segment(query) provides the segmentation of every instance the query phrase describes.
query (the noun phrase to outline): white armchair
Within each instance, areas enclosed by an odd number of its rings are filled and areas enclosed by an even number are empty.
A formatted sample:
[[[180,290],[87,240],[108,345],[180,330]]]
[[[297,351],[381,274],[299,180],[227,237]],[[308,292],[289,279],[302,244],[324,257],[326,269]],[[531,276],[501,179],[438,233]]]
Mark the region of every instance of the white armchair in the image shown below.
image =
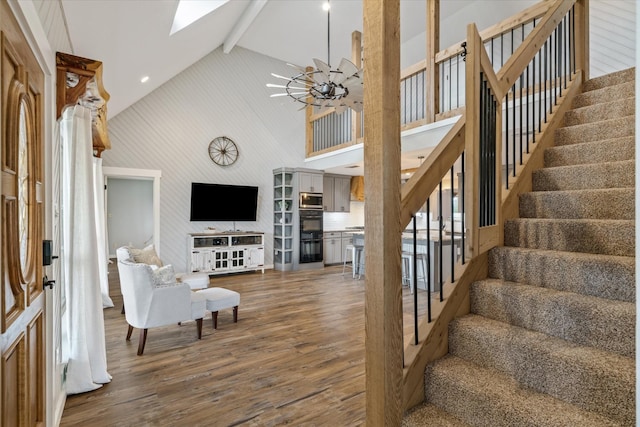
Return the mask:
[[[118,248],[117,253],[119,275],[126,319],[129,326],[126,339],[129,341],[134,327],[141,329],[138,350],[138,356],[143,354],[148,329],[156,327],[179,323],[187,320],[196,320],[198,335],[198,339],[201,339],[202,331],[202,319],[205,313],[206,301],[204,297],[193,292],[187,283],[175,283],[175,278],[166,282],[160,282],[150,265],[136,262],[127,256],[129,252],[127,248]]]

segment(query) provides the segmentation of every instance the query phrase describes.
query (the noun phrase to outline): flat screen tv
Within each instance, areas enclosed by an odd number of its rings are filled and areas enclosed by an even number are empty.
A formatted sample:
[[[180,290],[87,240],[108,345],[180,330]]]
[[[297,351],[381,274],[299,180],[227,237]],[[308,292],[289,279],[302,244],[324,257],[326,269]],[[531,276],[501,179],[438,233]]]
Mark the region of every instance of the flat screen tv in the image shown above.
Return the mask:
[[[256,221],[257,211],[258,187],[254,186],[226,185],[222,184],[200,183],[192,183],[191,192],[191,198],[190,221]]]

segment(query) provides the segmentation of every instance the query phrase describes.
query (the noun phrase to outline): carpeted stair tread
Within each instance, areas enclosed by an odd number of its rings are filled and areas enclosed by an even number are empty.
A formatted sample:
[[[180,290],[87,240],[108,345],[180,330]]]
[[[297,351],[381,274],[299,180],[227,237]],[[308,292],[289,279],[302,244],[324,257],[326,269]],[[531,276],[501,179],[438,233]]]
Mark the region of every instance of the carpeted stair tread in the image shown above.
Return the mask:
[[[496,279],[486,279],[472,284],[470,296],[471,312],[485,317],[549,335],[577,344],[596,348],[630,358],[635,358],[635,303],[617,301],[533,286]]]
[[[446,356],[427,366],[425,373],[425,383],[426,401],[443,409],[472,426],[483,427],[551,427],[570,426],[593,427],[618,426],[619,424],[600,415],[589,412],[550,396],[521,387],[516,380],[505,375],[494,369],[484,368],[455,356]]]
[[[626,69],[614,72],[588,80],[583,84],[583,92],[587,92],[612,86],[618,85],[629,82],[635,82],[635,67],[631,67]]]
[[[635,219],[635,188],[599,189],[571,190],[531,192],[520,195],[519,202],[519,213],[521,218],[594,219]]]
[[[635,112],[635,97],[631,97],[619,99],[614,101],[601,103],[578,108],[572,110],[567,112],[564,117],[565,122],[565,126],[571,126],[613,119],[626,116],[633,116]]]
[[[626,116],[623,117],[591,123],[581,124],[567,127],[563,127],[556,130],[554,136],[555,145],[557,146],[574,144],[608,139],[634,135],[635,133],[635,116]]]
[[[532,183],[533,191],[547,191],[593,189],[634,187],[635,183],[635,159],[621,161],[603,162],[585,165],[577,165],[553,167],[548,167],[534,171],[532,177]]]
[[[580,165],[594,163],[619,161],[635,159],[635,140],[634,136],[627,136],[625,137],[615,138],[602,141],[595,141],[569,145],[547,148],[544,153],[544,162],[546,167],[553,167],[575,165]]]
[[[538,332],[472,314],[452,321],[449,326],[449,351],[451,355],[465,359],[484,368],[494,369],[514,379],[522,386],[540,393],[544,393],[590,412],[594,412],[625,425],[632,425],[635,418],[635,388],[634,359],[586,346],[582,346]]]
[[[530,192],[519,195],[519,218],[504,221],[504,246],[492,248],[488,254],[488,278],[472,283],[468,300],[472,314],[457,318],[448,325],[448,355],[429,364],[425,372],[425,404],[410,413],[415,423],[402,425],[433,425],[506,426],[633,426],[636,418],[635,356],[636,303],[635,246],[635,67],[586,81],[563,118],[563,126],[553,132],[555,146],[544,151],[544,168],[533,172]],[[442,421],[440,410],[451,415],[454,421]]]
[[[627,81],[616,85],[612,85],[584,92],[580,94],[576,95],[572,104],[572,108],[581,108],[586,106],[614,101],[618,99],[625,98],[632,96],[635,96],[635,81]]]
[[[470,427],[469,425],[463,422],[452,415],[431,404],[423,404],[413,409],[404,416],[402,424],[402,427],[421,427],[425,426],[440,427]]]
[[[624,256],[635,256],[635,220],[579,219],[553,219],[519,218],[505,221],[504,230],[504,245],[539,249]]]
[[[555,251],[513,247],[496,247],[489,252],[489,277],[526,284],[610,299],[635,303],[636,294],[635,287],[635,257],[627,257],[596,254]]]

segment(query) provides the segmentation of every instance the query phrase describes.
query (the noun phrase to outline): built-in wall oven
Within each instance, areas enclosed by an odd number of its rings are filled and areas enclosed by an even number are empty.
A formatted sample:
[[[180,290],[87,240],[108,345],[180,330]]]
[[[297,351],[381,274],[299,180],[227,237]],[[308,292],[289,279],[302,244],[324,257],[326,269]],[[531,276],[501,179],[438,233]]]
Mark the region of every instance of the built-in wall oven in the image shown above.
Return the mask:
[[[300,223],[300,252],[299,263],[305,263],[323,262],[323,211],[311,209],[300,209],[299,213]]]

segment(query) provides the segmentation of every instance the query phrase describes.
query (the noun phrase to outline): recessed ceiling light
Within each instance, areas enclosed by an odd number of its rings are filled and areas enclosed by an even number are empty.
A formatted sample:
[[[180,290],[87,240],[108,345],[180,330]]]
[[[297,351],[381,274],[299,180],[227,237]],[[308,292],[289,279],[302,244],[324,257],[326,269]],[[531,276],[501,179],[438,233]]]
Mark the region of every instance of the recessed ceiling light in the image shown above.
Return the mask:
[[[328,1],[327,1],[322,4],[322,9],[325,11],[329,11],[330,9],[330,5]]]
[[[149,80],[149,76],[144,76],[140,79],[141,83],[145,83]]]

